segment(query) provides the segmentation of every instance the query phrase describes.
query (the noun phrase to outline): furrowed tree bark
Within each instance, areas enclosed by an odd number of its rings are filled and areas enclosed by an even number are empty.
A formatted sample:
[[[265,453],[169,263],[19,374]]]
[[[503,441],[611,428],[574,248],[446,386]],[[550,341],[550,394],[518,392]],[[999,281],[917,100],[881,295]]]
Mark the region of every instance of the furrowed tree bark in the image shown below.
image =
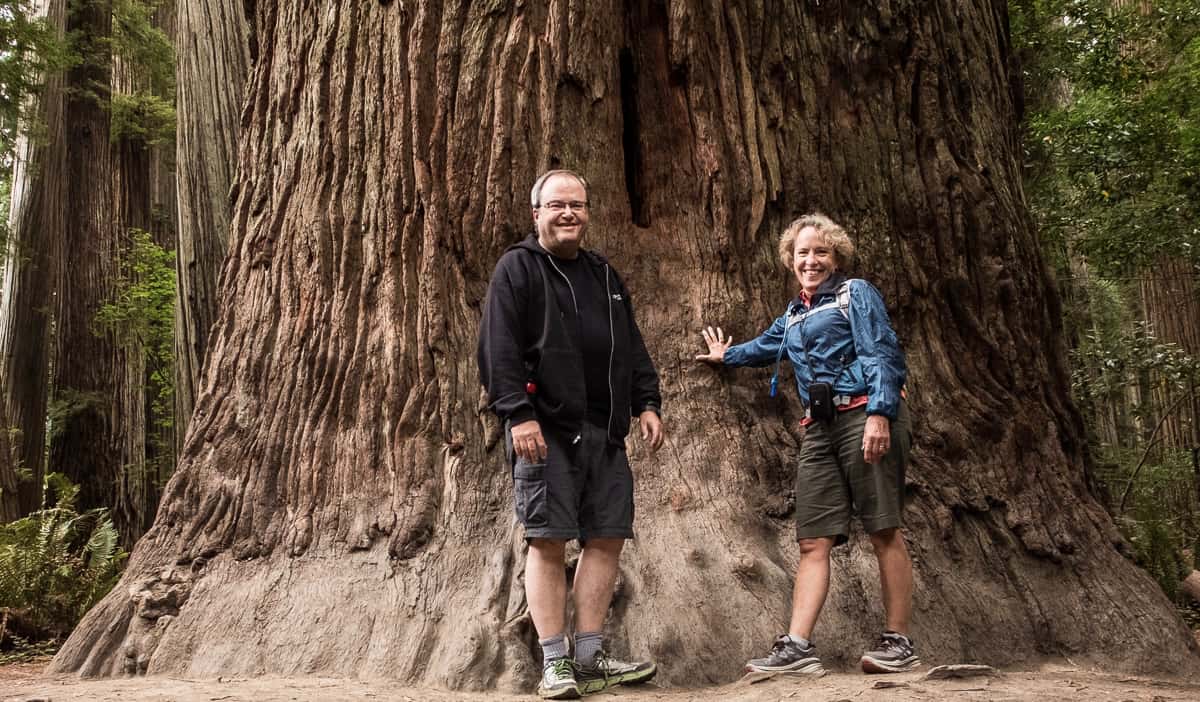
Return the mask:
[[[136,548],[123,582],[85,618],[51,665],[54,671],[195,675],[319,673],[390,677],[459,688],[529,687],[538,672],[522,580],[524,544],[514,520],[500,428],[484,407],[473,356],[479,309],[494,260],[530,229],[527,190],[540,170],[575,167],[593,181],[590,245],[605,253],[629,281],[643,331],[662,374],[670,439],[656,456],[633,441],[639,537],[626,551],[607,633],[615,654],[658,659],[664,682],[728,681],[786,625],[795,559],[791,488],[800,439],[795,396],[767,397],[767,371],[718,372],[694,363],[700,323],[718,323],[744,340],[778,315],[791,291],[774,253],[779,230],[797,214],[820,208],[857,233],[862,267],[888,298],[911,365],[909,392],[917,423],[906,516],[917,573],[916,636],[927,660],[1010,664],[1062,653],[1131,671],[1197,672],[1196,645],[1158,587],[1120,553],[1121,537],[1087,488],[1081,420],[1070,402],[1057,303],[1020,191],[1006,9],[1003,2],[630,2],[258,4],[255,16],[257,56],[249,79],[220,312],[185,446],[154,527]],[[852,665],[883,622],[873,558],[861,533],[834,556],[833,589],[816,636],[828,665]]]
[[[145,345],[142,339],[119,330],[96,330],[107,335],[119,360],[113,391],[118,394],[114,408],[121,413],[115,424],[124,430],[115,439],[120,442],[119,454],[126,460],[112,477],[114,484],[100,488],[105,496],[115,494],[122,505],[120,521],[114,521],[126,543],[133,543],[149,528],[158,495],[147,472],[146,447],[147,418]],[[153,153],[140,138],[117,134],[111,139],[112,189],[115,205],[103,226],[112,227],[114,261],[108,274],[114,277],[98,290],[109,297],[98,300],[101,304],[111,302],[120,287],[116,278],[122,271],[132,283],[136,276],[132,275],[132,230],[152,232],[154,228],[151,213],[153,194],[151,174]],[[111,76],[111,93],[131,95],[146,86],[139,79],[137,68],[114,55]]]
[[[231,0],[184,0],[178,5],[177,62],[177,138],[178,190],[176,343],[175,362],[175,436],[179,452],[193,407],[210,331],[217,314],[218,278],[228,244],[230,205],[229,192],[236,164],[239,117],[250,60],[248,34],[243,2]]]
[[[1176,344],[1182,350],[1192,356],[1200,356],[1200,291],[1197,287],[1194,269],[1190,262],[1180,258],[1164,256],[1154,266],[1144,270],[1139,286],[1143,317],[1150,325],[1152,332],[1160,341]],[[1163,428],[1163,443],[1166,448],[1187,449],[1200,447],[1200,394],[1194,386],[1181,391],[1191,395],[1178,412],[1167,418]],[[1161,411],[1175,403],[1179,390],[1173,390],[1157,382],[1153,394],[1156,408]]]
[[[80,486],[79,508],[106,507],[126,543],[132,543],[140,533],[144,500],[140,487],[130,481],[127,466],[141,466],[144,459],[144,433],[137,353],[123,347],[115,332],[96,322],[100,305],[115,299],[121,252],[119,191],[113,183],[119,169],[110,138],[109,104],[112,78],[111,4],[104,0],[88,0],[67,6],[66,29],[76,37],[75,49],[81,53],[81,62],[66,72],[64,98],[64,131],[69,157],[63,164],[64,191],[59,203],[64,223],[63,276],[56,307],[58,342],[54,364],[55,376],[52,394],[50,468],[64,473]]]
[[[160,388],[151,375],[156,370],[148,362],[144,379],[147,435],[146,447],[147,479],[151,484],[147,494],[145,529],[151,525],[161,497],[162,488],[173,472],[178,453],[177,433],[184,431],[176,422],[173,396],[169,406],[158,407],[155,396]],[[178,250],[178,191],[176,175],[176,132],[174,139],[150,146],[149,180],[151,184],[151,232],[157,245],[165,250]],[[155,27],[163,31],[174,47],[178,42],[178,10],[175,0],[160,3],[155,11],[153,19]],[[174,368],[167,375],[173,391]],[[178,123],[178,104],[176,114]]]
[[[118,333],[117,340],[125,360],[122,378],[119,383],[120,392],[128,394],[119,403],[127,414],[122,419],[124,451],[131,457],[117,477],[113,491],[119,493],[117,500],[128,503],[126,523],[119,526],[127,543],[132,544],[149,528],[160,498],[161,488],[173,466],[173,439],[167,421],[165,430],[154,413],[154,400],[158,389],[151,376],[153,361],[145,340],[135,333]],[[112,180],[118,260],[126,281],[131,284],[138,282],[138,273],[133,268],[133,236],[136,231],[148,233],[156,245],[169,250],[174,248],[176,196],[171,163],[174,149],[169,135],[145,134],[127,128],[112,135]],[[150,67],[142,65],[137,57],[113,56],[111,76],[111,93],[132,96],[149,93],[159,94],[165,87],[155,85]],[[153,26],[170,37],[174,31],[174,5],[169,2],[157,6],[152,18]],[[134,114],[126,119],[143,120],[142,114]]]
[[[0,521],[11,521],[39,508],[45,465],[47,399],[52,349],[53,307],[58,282],[63,223],[61,166],[66,156],[62,117],[62,76],[49,75],[30,112],[35,118],[18,136],[8,217],[9,229],[8,248],[0,258],[0,392],[1,429],[9,435],[10,448],[9,461],[0,462],[6,487]],[[41,5],[38,13],[60,31],[65,22],[65,2],[52,0]],[[18,480],[17,469],[28,471],[28,479]]]

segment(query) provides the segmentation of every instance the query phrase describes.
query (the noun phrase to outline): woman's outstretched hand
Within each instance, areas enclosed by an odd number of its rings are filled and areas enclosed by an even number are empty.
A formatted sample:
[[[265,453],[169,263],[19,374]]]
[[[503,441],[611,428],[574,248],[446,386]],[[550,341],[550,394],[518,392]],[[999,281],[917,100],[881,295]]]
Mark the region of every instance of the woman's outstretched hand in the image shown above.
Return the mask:
[[[722,364],[725,351],[732,345],[732,336],[726,337],[723,332],[719,327],[714,330],[712,326],[702,329],[701,333],[703,338],[708,347],[708,352],[696,355],[694,360],[716,364]]]

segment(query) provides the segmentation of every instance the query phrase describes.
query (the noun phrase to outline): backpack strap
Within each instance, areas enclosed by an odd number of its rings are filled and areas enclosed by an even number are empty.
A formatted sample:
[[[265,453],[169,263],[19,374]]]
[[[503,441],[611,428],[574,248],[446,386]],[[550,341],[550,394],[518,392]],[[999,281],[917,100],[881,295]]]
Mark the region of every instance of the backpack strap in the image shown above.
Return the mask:
[[[844,318],[849,319],[850,295],[849,286],[853,279],[847,279],[840,284],[836,292],[836,299],[838,308]]]

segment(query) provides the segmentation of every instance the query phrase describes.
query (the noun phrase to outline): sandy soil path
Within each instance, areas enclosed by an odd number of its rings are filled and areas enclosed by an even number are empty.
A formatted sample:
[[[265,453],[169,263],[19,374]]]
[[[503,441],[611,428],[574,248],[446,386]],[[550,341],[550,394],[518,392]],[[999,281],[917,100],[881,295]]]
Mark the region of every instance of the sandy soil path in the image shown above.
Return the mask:
[[[763,702],[815,700],[821,702],[933,702],[972,700],[998,702],[1035,700],[1053,702],[1200,702],[1200,682],[1140,678],[1058,665],[1049,665],[1037,670],[1003,672],[998,675],[942,680],[922,680],[923,672],[883,677],[839,672],[819,678],[781,676],[747,679],[729,685],[692,689],[660,688],[652,684],[635,687],[620,687],[587,697],[592,701],[634,702],[638,700]],[[164,677],[84,680],[73,677],[47,677],[41,673],[44,663],[0,667],[0,702],[213,702],[380,701],[413,702],[512,702],[538,699],[533,695],[517,695],[494,692],[468,693],[404,686],[393,682],[321,678],[271,678],[191,680]]]

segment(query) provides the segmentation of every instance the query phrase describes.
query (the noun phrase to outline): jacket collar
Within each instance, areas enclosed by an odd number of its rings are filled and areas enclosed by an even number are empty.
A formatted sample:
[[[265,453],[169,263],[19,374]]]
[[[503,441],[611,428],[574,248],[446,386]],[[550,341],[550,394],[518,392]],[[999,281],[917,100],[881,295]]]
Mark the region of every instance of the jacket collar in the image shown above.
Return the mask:
[[[848,279],[846,275],[840,271],[834,271],[818,288],[816,292],[806,301],[803,295],[799,295],[789,304],[789,311],[798,310],[803,310],[814,305],[827,296],[835,296],[839,287]]]

